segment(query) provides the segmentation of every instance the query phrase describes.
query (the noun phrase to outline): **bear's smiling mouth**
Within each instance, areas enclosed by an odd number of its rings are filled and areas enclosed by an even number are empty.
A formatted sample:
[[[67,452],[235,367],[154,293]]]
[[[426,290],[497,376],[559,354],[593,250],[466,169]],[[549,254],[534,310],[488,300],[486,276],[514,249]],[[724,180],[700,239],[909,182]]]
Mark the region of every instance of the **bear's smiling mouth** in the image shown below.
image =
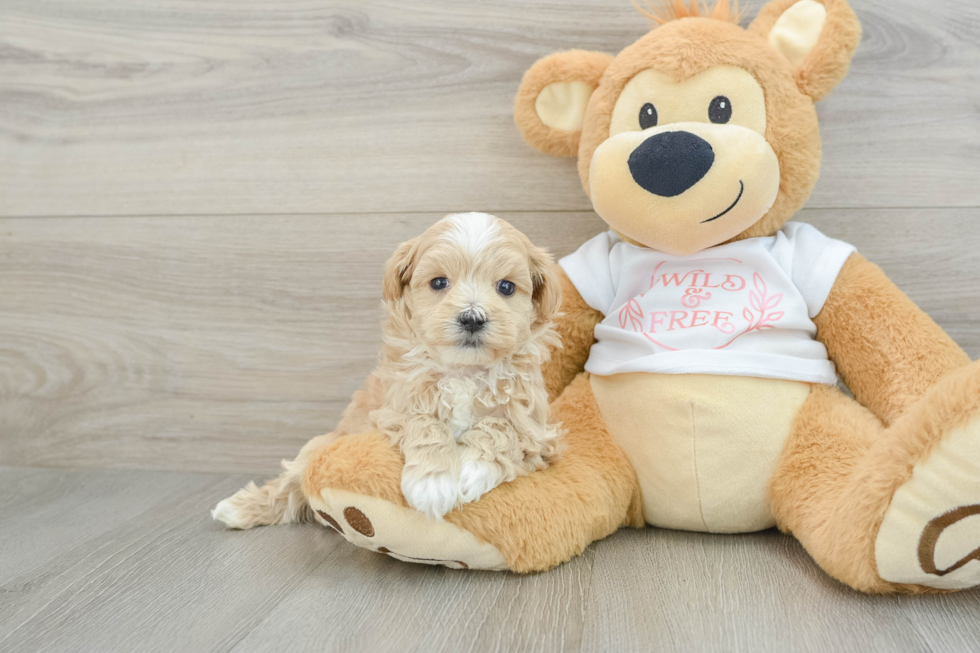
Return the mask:
[[[741,198],[744,192],[744,182],[740,180],[740,191],[737,197],[731,205],[723,211],[717,215],[709,219],[702,221],[702,224],[710,222],[715,220],[723,216],[729,212],[737,205]]]

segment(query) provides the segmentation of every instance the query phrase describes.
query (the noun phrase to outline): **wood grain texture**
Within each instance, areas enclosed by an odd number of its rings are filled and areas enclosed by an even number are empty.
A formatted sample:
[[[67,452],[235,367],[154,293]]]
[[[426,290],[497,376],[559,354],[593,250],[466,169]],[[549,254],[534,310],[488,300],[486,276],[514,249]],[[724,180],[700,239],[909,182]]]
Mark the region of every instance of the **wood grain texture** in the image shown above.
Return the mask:
[[[772,531],[742,536],[698,534],[651,529],[622,531],[590,547],[582,556],[550,572],[532,575],[462,571],[408,564],[350,545],[333,532],[315,525],[260,528],[249,532],[230,532],[210,520],[206,510],[241,483],[243,477],[169,472],[0,469],[0,650],[8,651],[237,651],[250,653],[307,651],[544,652],[669,651],[856,651],[890,653],[909,651],[975,651],[980,638],[980,590],[935,597],[869,597],[846,589],[822,573],[793,539]]]
[[[0,434],[0,462],[30,465],[67,466],[158,467],[210,471],[274,471],[279,459],[293,456],[306,439],[332,429],[349,398],[371,370],[380,347],[381,269],[397,244],[422,232],[438,215],[356,215],[210,218],[0,219],[0,274],[6,289],[0,296]],[[539,240],[557,219],[561,233],[547,240],[566,253],[599,229],[594,215],[516,215],[513,221]]]
[[[622,531],[597,544],[583,638],[583,650],[599,651],[610,642],[617,642],[619,651],[974,651],[980,639],[980,622],[974,618],[980,596],[977,590],[940,597],[869,596],[850,590],[822,572],[796,541],[773,530],[736,536],[651,529]]]
[[[477,209],[492,211],[589,210],[572,163],[538,155],[523,143],[512,122],[511,105],[522,73],[539,57],[560,49],[581,48],[617,52],[643,34],[648,23],[625,0],[507,0],[491,2],[351,0],[163,0],[110,1],[4,0],[0,9],[0,215],[148,215],[332,213]],[[980,144],[980,5],[973,0],[852,0],[866,32],[848,79],[821,107],[826,165],[810,207],[980,206],[976,153]],[[743,1],[747,17],[754,16],[762,0]]]
[[[164,473],[34,470],[29,489],[21,482],[17,496],[22,519],[40,521],[26,504],[32,501],[47,514],[48,528],[58,539],[84,534],[69,547],[51,547],[46,540],[35,541],[29,524],[0,522],[0,551],[30,543],[34,550],[31,569],[8,569],[4,553],[0,559],[0,651],[192,651],[227,650],[260,621],[338,546],[347,543],[314,529],[280,529],[232,534],[212,523],[206,510],[242,485],[242,477]],[[63,520],[77,503],[85,504],[96,519],[95,526]],[[125,506],[130,492],[145,497],[143,508],[114,517],[115,510]],[[11,475],[24,477],[25,471],[0,469],[0,488],[9,492]],[[99,491],[108,485],[118,490],[110,495]]]
[[[6,289],[0,296],[0,400],[0,460],[3,464],[178,469],[198,471],[272,473],[280,459],[293,456],[308,438],[332,429],[349,397],[371,369],[380,345],[379,304],[382,265],[398,243],[423,231],[438,214],[334,216],[0,219],[0,274]],[[975,358],[980,352],[980,270],[974,255],[980,248],[980,209],[864,210],[806,210],[800,217],[832,236],[852,242],[941,324]],[[594,213],[505,213],[535,241],[563,256],[604,227]]]
[[[583,608],[590,590],[593,550],[548,573],[524,576],[489,571],[467,572],[408,564],[343,543],[335,557],[327,560],[312,573],[303,585],[275,608],[266,620],[241,640],[233,651],[244,653],[255,651],[407,651],[426,653],[430,651],[581,651],[581,634],[585,616]]]

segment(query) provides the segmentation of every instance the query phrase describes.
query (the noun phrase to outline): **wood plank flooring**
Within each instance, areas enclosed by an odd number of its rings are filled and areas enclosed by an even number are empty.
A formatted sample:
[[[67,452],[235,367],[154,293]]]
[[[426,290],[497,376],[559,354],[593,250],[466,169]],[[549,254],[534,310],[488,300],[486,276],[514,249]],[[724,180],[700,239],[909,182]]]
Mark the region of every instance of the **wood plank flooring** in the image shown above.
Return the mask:
[[[243,476],[160,472],[0,468],[0,651],[470,651],[829,651],[975,651],[980,637],[980,594],[973,592],[933,597],[869,597],[847,589],[820,572],[794,540],[773,531],[743,536],[716,536],[651,529],[623,531],[590,547],[583,555],[549,573],[525,576],[410,565],[352,546],[333,532],[313,524],[228,532],[210,520],[206,510],[242,483]]]
[[[735,537],[648,530],[618,533],[556,571],[526,577],[410,566],[354,548],[325,530],[309,525],[229,534],[210,521],[206,510],[252,478],[270,473],[313,435],[329,431],[378,352],[381,266],[392,249],[445,213],[461,210],[495,211],[561,256],[603,228],[581,190],[573,161],[539,156],[523,143],[512,122],[512,100],[523,71],[541,55],[569,47],[617,52],[648,28],[627,0],[182,0],[0,0],[0,466],[0,651],[668,651],[980,651],[980,591],[937,597],[869,597],[850,592],[823,574],[793,539],[771,532]],[[859,246],[976,359],[980,352],[980,8],[976,0],[852,0],[865,34],[847,80],[818,107],[824,141],[823,176],[800,219]],[[743,0],[746,17],[753,17],[763,0]]]

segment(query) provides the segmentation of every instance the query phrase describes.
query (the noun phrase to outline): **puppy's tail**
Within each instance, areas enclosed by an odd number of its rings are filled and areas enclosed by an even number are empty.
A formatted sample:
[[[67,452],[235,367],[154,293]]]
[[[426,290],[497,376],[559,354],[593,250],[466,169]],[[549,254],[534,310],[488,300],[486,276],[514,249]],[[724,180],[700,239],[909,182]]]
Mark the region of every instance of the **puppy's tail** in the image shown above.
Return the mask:
[[[312,511],[303,494],[301,486],[301,477],[305,462],[300,460],[288,461],[282,461],[283,472],[280,476],[267,482],[261,488],[252,482],[227,499],[221,501],[211,512],[212,518],[225,524],[229,529],[248,529],[258,526],[312,521]]]

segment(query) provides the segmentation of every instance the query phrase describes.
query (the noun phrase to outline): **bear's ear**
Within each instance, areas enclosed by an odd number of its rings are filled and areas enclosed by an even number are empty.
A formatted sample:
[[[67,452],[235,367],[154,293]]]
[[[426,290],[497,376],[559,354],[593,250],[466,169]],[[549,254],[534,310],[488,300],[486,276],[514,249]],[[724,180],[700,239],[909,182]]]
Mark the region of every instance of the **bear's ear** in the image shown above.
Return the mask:
[[[792,67],[797,84],[801,91],[816,101],[824,97],[841,82],[848,70],[850,62],[861,38],[861,28],[856,16],[845,0],[772,0],[760,12],[748,30],[766,39],[771,47],[788,60]]]
[[[550,55],[539,60],[524,75],[515,102],[515,121],[525,140],[539,151],[550,155],[567,157],[576,155],[586,108],[592,94],[613,57],[603,53],[574,50]]]

